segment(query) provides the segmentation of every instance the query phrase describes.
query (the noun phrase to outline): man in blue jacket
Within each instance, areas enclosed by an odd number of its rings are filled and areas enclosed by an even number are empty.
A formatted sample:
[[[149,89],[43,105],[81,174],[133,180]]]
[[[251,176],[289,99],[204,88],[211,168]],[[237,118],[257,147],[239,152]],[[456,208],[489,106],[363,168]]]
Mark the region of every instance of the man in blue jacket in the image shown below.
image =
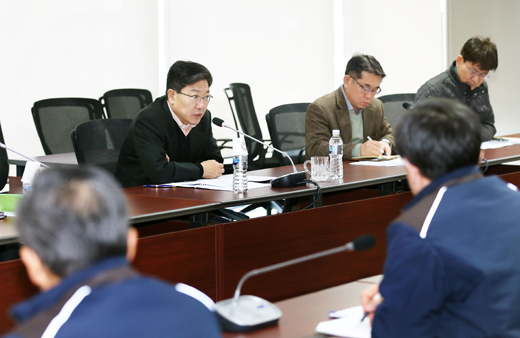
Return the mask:
[[[382,283],[367,290],[361,295],[365,311],[373,313],[372,337],[518,337],[520,332],[520,195],[514,185],[507,184],[497,177],[483,177],[476,166],[479,161],[481,139],[479,118],[466,105],[447,99],[430,99],[418,104],[403,119],[396,132],[396,144],[405,164],[409,186],[415,196],[387,231],[387,253]]]
[[[220,330],[215,315],[197,300],[177,291],[175,286],[167,284],[156,279],[142,276],[128,264],[136,255],[137,231],[129,227],[125,199],[119,188],[107,174],[95,168],[78,167],[73,169],[47,170],[39,174],[33,185],[33,190],[23,198],[17,212],[17,224],[23,246],[19,252],[31,280],[42,292],[31,299],[14,307],[11,313],[19,325],[6,337],[86,337],[221,337]]]

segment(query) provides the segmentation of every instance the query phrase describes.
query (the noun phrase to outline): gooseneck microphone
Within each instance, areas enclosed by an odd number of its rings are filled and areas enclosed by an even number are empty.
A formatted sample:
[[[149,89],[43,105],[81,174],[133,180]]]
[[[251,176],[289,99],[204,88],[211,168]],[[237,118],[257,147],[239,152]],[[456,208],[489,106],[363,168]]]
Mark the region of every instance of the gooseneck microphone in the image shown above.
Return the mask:
[[[213,117],[212,121],[216,126],[227,128],[247,137],[277,152],[288,158],[292,165],[293,169],[293,173],[287,174],[279,177],[275,179],[271,180],[272,187],[294,187],[305,184],[304,179],[305,181],[307,177],[305,171],[299,172],[297,170],[292,159],[287,153],[275,148],[268,144],[251,136],[233,128],[229,126],[221,119],[217,117]]]
[[[406,110],[410,110],[413,107],[411,103],[407,102],[403,102],[402,107],[406,109]]]
[[[6,146],[4,143],[0,142],[0,147],[10,151],[19,155],[33,162],[39,163],[42,166],[47,168],[51,168],[50,167],[32,158],[22,154]]]
[[[293,265],[329,255],[345,251],[360,251],[372,248],[375,244],[375,238],[371,235],[364,235],[357,238],[353,241],[339,247],[327,250],[257,269],[252,270],[247,273],[240,279],[233,298],[221,301],[216,304],[216,310],[223,328],[225,331],[248,331],[276,324],[281,317],[281,310],[273,304],[261,298],[254,296],[240,296],[241,289],[245,281],[250,277]]]

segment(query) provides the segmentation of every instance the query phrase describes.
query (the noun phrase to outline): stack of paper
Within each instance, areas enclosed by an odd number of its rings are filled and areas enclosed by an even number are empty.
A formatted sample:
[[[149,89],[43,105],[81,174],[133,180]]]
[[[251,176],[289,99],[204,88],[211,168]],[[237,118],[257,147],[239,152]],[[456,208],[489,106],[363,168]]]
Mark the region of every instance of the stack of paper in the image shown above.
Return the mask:
[[[367,317],[363,322],[360,321],[363,316],[363,311],[362,306],[357,306],[342,310],[343,318],[320,322],[315,329],[318,332],[323,334],[341,337],[360,338],[371,338],[371,328],[370,321]]]

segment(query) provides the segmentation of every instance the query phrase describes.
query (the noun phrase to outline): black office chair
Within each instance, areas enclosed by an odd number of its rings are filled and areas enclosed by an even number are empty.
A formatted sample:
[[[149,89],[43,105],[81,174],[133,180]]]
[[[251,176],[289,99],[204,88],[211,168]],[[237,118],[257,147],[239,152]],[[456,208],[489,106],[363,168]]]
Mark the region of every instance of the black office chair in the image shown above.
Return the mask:
[[[258,120],[257,115],[255,110],[249,85],[241,83],[231,83],[229,87],[224,89],[224,91],[228,99],[233,115],[235,114],[231,101],[233,101],[236,111],[236,115],[240,123],[241,128],[243,132],[255,138],[266,142],[270,142],[270,140],[263,140],[262,132]],[[274,158],[266,158],[267,149],[263,145],[248,138],[245,138],[247,148],[249,153],[248,160],[248,169],[253,170],[278,166],[278,161]],[[231,90],[232,96],[227,92]]]
[[[127,136],[132,120],[133,119],[98,119],[79,124],[75,129],[70,132],[70,136],[79,165],[96,165],[102,167],[114,175],[116,170],[119,154],[123,143]]]
[[[106,117],[111,118],[134,119],[137,114],[145,107],[153,102],[151,91],[144,89],[115,89],[106,92],[99,98],[99,102],[102,104],[106,112]]]
[[[310,103],[296,103],[292,104],[287,104],[275,107],[266,115],[266,119],[272,143],[274,147],[288,153],[295,165],[296,164],[305,162],[305,121],[306,111]],[[274,156],[279,162],[280,166],[292,165],[288,158],[277,152],[274,152]]]
[[[403,116],[407,111],[407,109],[403,107],[403,103],[408,103],[413,104],[415,95],[415,93],[404,93],[400,94],[396,94],[386,95],[378,98],[383,102],[384,106],[384,113],[387,120],[392,127],[394,131],[397,125],[400,121]]]
[[[2,190],[7,182],[9,169],[7,152],[5,148],[0,148],[0,190]],[[1,124],[0,126],[0,142],[1,142],[5,144],[1,127]]]
[[[103,109],[98,100],[86,98],[55,98],[35,102],[32,108],[32,113],[35,125],[44,150],[46,155],[60,153],[65,153],[74,151],[73,145],[70,141],[70,133],[77,125],[90,120],[99,119],[103,118]]]

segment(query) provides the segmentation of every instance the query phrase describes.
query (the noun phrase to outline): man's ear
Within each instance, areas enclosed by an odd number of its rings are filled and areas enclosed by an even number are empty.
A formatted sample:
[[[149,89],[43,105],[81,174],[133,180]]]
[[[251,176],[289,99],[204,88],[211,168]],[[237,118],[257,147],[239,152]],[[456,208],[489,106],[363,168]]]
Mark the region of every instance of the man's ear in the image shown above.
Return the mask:
[[[20,249],[20,257],[22,261],[26,268],[28,276],[32,283],[37,286],[40,290],[44,291],[49,289],[55,286],[59,283],[61,279],[56,275],[49,270],[41,260],[37,253],[31,248],[23,245]]]
[[[135,258],[137,251],[138,236],[138,232],[135,228],[131,227],[128,229],[127,236],[127,252],[126,257],[129,262],[133,262]]]
[[[168,101],[170,104],[174,104],[176,93],[177,92],[172,89],[168,89],[167,91],[167,95]]]
[[[456,59],[456,66],[459,68],[462,64],[464,61],[464,57],[463,59],[462,55],[458,55]]]
[[[343,83],[345,91],[351,84],[352,84],[353,80],[351,76],[347,75],[345,75],[344,78],[344,83]]]

